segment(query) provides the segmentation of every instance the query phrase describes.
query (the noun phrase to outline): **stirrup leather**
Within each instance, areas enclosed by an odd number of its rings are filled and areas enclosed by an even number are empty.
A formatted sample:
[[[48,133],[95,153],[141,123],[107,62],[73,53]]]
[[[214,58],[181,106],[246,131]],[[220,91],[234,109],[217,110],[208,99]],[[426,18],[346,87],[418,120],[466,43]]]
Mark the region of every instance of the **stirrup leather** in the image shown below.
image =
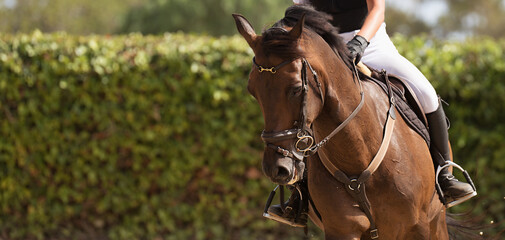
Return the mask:
[[[435,180],[436,178],[436,189],[438,193],[443,204],[448,208],[459,204],[477,195],[477,193],[476,188],[470,176],[467,171],[462,168],[461,166],[451,161],[446,161],[444,165],[440,166],[438,166],[436,173]],[[440,186],[438,177],[442,170],[452,166],[458,168],[463,174],[466,180],[471,186],[473,188],[474,192],[464,197],[457,200],[451,202],[447,202],[447,200]]]

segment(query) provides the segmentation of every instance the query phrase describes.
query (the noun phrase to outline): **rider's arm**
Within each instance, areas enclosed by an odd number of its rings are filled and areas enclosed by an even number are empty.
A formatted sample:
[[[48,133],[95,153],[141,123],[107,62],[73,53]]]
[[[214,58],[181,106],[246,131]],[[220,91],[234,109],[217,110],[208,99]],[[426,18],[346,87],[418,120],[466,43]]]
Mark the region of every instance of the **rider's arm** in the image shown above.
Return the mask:
[[[368,15],[365,19],[364,23],[360,30],[357,34],[364,37],[368,41],[370,41],[376,33],[381,25],[384,21],[385,15],[385,0],[367,0]]]

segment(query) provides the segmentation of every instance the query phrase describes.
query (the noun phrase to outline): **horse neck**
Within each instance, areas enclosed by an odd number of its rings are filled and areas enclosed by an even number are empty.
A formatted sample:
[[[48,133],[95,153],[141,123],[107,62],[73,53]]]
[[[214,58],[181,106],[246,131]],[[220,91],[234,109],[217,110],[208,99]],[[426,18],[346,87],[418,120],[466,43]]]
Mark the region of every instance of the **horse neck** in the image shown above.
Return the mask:
[[[367,167],[379,148],[382,138],[382,125],[380,124],[376,106],[373,99],[367,95],[363,107],[360,111],[339,133],[329,140],[327,144],[319,150],[320,157],[328,158],[335,166],[349,175],[357,175],[363,171]],[[321,139],[325,137],[329,134],[350,115],[359,104],[361,99],[360,90],[357,80],[353,80],[353,72],[347,68],[341,60],[334,62],[333,66],[328,66],[329,72],[336,74],[326,76],[327,92],[327,101],[321,114],[314,123],[314,129],[317,139]],[[364,90],[366,95],[367,90]]]

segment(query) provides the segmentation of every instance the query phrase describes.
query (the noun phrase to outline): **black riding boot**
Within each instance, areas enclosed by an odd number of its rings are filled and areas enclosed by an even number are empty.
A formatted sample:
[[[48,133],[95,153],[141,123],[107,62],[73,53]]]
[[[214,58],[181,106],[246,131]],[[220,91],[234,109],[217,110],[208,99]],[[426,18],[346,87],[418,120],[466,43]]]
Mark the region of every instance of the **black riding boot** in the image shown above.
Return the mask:
[[[448,129],[445,114],[441,102],[439,108],[434,112],[426,115],[428,121],[431,140],[431,145],[430,150],[435,166],[441,165],[440,166],[444,165],[446,161],[451,161],[451,156],[448,135]],[[449,172],[448,168],[444,168],[439,174],[438,179],[441,188],[447,203],[447,208],[463,202],[471,198],[476,195],[476,192],[469,183],[459,181]]]
[[[303,180],[297,183],[298,187],[290,187],[291,192],[291,196],[285,204],[285,208],[283,209],[280,204],[276,205],[273,205],[268,208],[268,214],[264,216],[270,219],[283,223],[296,227],[307,227],[308,211],[308,190],[306,181]]]

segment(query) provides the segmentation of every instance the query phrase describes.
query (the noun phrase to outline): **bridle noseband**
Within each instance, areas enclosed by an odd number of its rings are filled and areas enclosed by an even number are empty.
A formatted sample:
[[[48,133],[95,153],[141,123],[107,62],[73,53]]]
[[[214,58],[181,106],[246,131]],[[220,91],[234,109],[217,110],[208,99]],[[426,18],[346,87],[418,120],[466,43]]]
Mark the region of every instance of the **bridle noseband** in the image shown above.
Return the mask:
[[[305,58],[301,58],[302,62],[301,76],[302,84],[302,104],[299,121],[295,121],[294,128],[275,132],[266,132],[263,130],[261,137],[267,146],[284,156],[289,157],[296,161],[303,161],[304,158],[314,154],[334,136],[348,124],[357,114],[361,109],[364,103],[364,94],[360,79],[358,79],[360,90],[361,99],[358,105],[349,116],[326,137],[324,139],[317,143],[312,135],[312,129],[307,124],[307,98],[309,87],[308,88],[309,82],[307,74],[307,68],[311,73],[318,87],[322,104],[324,105],[324,96],[318,76],[310,64]],[[266,68],[256,63],[255,58],[253,58],[253,63],[260,73],[266,71],[274,74],[282,67],[296,60],[297,58],[285,61],[274,67]],[[275,143],[289,139],[296,139],[291,149],[289,150],[274,144]]]

